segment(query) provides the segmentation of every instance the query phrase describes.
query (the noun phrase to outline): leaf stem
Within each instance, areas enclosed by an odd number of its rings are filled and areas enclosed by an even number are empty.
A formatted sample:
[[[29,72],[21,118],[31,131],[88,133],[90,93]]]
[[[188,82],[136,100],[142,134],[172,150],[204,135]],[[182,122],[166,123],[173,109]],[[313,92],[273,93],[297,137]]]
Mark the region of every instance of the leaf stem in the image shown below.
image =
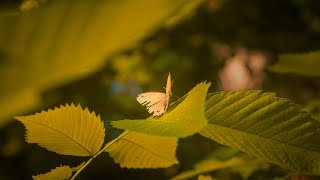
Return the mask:
[[[74,174],[70,180],[74,180],[90,163],[97,157],[104,152],[105,152],[105,150],[120,139],[129,133],[131,131],[125,131],[116,138],[106,144],[105,147],[98,152],[92,156],[91,157],[78,171]]]

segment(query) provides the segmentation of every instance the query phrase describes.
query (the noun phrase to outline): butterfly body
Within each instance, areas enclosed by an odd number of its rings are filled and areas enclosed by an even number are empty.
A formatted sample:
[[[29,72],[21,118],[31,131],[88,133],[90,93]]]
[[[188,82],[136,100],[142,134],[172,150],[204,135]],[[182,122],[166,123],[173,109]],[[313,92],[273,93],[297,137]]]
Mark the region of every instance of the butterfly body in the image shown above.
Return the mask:
[[[166,88],[166,93],[158,92],[150,92],[142,93],[137,96],[137,100],[140,104],[145,105],[148,110],[148,112],[152,114],[152,112],[154,116],[159,116],[166,112],[166,111],[168,107],[171,93],[171,90],[172,84],[170,72],[167,79],[167,84],[165,90]]]

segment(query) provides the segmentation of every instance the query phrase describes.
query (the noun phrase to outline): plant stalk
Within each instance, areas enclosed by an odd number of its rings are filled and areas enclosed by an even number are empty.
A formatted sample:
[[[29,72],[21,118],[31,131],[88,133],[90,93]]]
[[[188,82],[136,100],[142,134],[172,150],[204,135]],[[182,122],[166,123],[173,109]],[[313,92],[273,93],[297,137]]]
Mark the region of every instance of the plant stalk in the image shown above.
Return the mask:
[[[95,154],[96,155],[91,156],[91,158],[76,172],[71,178],[71,180],[74,180],[88,165],[97,157],[104,152],[105,152],[105,150],[120,139],[129,133],[131,131],[125,131],[116,138],[106,144],[105,147]]]

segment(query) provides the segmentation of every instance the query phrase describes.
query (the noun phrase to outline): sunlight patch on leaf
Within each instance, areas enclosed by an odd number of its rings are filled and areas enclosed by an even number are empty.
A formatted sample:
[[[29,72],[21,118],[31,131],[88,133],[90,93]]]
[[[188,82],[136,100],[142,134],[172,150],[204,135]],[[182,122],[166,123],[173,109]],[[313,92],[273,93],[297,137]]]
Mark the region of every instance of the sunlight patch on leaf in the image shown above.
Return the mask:
[[[152,116],[144,120],[126,120],[112,121],[111,123],[113,127],[121,129],[139,132],[154,135],[174,137],[186,137],[194,134],[198,132],[207,125],[207,120],[204,113],[205,109],[205,100],[210,83],[205,83],[203,82],[194,87],[187,95],[184,100],[171,111],[158,118]]]
[[[100,116],[96,116],[94,112],[90,113],[88,109],[83,110],[80,105],[76,106],[72,105],[61,106],[53,110],[43,111],[42,112],[27,116],[19,116],[15,118],[24,124],[27,130],[26,135],[26,141],[30,143],[36,143],[40,146],[45,148],[50,151],[65,155],[84,156],[91,156],[99,151],[103,143],[105,134],[104,133],[104,124],[100,121]]]
[[[274,93],[262,93],[262,91],[249,91],[244,90],[233,92],[220,92],[212,94],[206,103],[206,113],[209,123],[200,133],[202,135],[218,142],[241,150],[270,162],[281,165],[298,172],[305,173],[320,174],[320,145],[318,142],[320,138],[320,122],[313,118],[310,113],[305,112],[301,110],[302,108],[286,99],[276,97]]]
[[[177,146],[178,138],[156,136],[148,135],[140,133],[134,132],[129,132],[129,133],[110,146],[106,151],[110,153],[110,155],[116,163],[119,163],[122,168],[163,168],[168,167],[174,164],[178,164],[175,154]]]
[[[284,54],[279,56],[279,61],[268,69],[272,70],[271,71],[279,73],[292,73],[300,75],[311,76],[320,76],[320,70],[319,72],[320,62],[320,51],[315,51],[313,52],[301,54]]]
[[[32,178],[36,180],[63,180],[70,179],[70,178],[72,175],[72,169],[68,166],[61,166],[56,168],[51,170],[51,171],[47,173],[34,176]]]

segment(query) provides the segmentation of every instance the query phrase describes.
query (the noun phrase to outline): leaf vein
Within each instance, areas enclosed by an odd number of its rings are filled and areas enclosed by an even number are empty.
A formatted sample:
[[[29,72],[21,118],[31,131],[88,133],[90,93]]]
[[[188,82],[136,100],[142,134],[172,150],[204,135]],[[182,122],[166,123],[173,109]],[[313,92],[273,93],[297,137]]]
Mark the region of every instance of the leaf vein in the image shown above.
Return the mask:
[[[63,132],[60,131],[44,124],[42,124],[38,122],[30,120],[27,121],[43,126],[56,132],[60,133],[65,136],[72,141],[81,147],[89,153],[87,154],[90,154],[92,156],[91,152],[80,143],[76,141],[71,137]]]
[[[123,138],[120,140],[126,141],[135,145],[141,148],[142,149],[143,149],[151,153],[152,154],[153,154],[158,157],[167,161],[168,162],[172,162],[170,160],[165,157],[160,155],[161,154],[158,154],[153,151],[149,149],[144,147],[145,146],[142,146],[139,144],[135,142],[125,138]]]

